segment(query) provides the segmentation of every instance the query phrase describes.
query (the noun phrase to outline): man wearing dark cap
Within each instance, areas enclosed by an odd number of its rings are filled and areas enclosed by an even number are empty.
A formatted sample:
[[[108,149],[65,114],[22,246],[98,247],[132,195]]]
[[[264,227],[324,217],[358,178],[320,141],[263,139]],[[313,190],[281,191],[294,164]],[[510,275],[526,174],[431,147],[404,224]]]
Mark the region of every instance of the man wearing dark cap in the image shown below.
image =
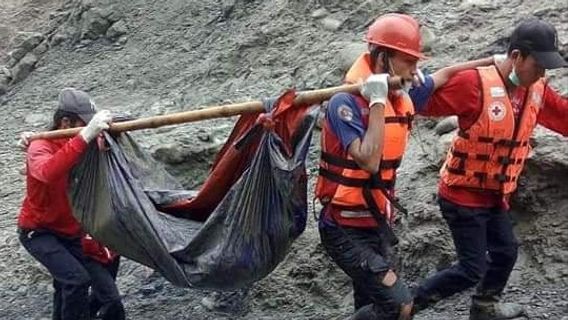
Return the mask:
[[[72,138],[53,140],[34,140],[29,143],[26,156],[26,193],[18,219],[19,238],[24,248],[48,270],[53,277],[54,295],[53,319],[64,320],[78,320],[89,319],[89,309],[88,290],[90,283],[90,277],[84,266],[84,257],[81,245],[82,232],[79,223],[72,215],[67,192],[69,173],[86,149],[88,144],[98,136],[100,132],[108,128],[112,118],[108,110],[97,111],[88,94],[82,91],[70,88],[62,89],[59,98],[59,104],[53,118],[52,130],[85,126],[78,135]]]
[[[452,234],[459,262],[426,279],[416,290],[414,301],[416,312],[444,298],[477,285],[470,312],[470,320],[510,319],[521,315],[525,312],[519,304],[498,303],[517,258],[517,244],[508,212],[510,195],[516,190],[518,179],[530,149],[529,141],[535,126],[539,124],[568,137],[568,98],[561,96],[548,85],[544,77],[547,69],[566,67],[567,63],[558,52],[558,40],[555,28],[542,20],[526,20],[516,27],[511,36],[506,59],[497,65],[459,72],[435,92],[420,113],[429,116],[458,116],[459,129],[440,172],[441,176],[438,195],[440,208]]]

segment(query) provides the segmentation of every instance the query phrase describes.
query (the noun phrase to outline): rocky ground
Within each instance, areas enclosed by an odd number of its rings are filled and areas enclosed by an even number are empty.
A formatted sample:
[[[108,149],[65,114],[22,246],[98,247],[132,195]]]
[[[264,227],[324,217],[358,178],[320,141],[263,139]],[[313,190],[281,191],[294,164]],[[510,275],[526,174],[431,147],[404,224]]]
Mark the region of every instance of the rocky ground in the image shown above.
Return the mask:
[[[390,11],[413,13],[425,26],[430,59],[423,64],[425,68],[432,70],[451,63],[503,51],[507,35],[515,23],[528,16],[537,16],[551,21],[558,29],[564,54],[568,54],[568,6],[564,0],[534,1],[490,1],[478,0],[448,1],[230,0],[183,1],[107,0],[3,0],[0,5],[0,155],[2,184],[0,196],[0,319],[49,319],[51,286],[49,275],[23,250],[16,237],[15,220],[22,197],[23,178],[20,172],[23,156],[14,146],[18,134],[26,129],[41,130],[48,125],[59,89],[71,85],[89,91],[100,107],[141,116],[169,113],[207,105],[249,100],[274,95],[289,87],[304,89],[319,88],[338,84],[345,67],[362,48],[360,40],[368,23],[378,14]],[[199,302],[207,292],[172,287],[150,269],[125,260],[118,281],[130,319],[341,319],[350,312],[352,303],[348,278],[328,259],[320,246],[315,222],[311,214],[308,227],[279,268],[252,288],[249,309],[240,314],[225,314],[207,311]],[[531,319],[562,319],[568,315],[568,187],[568,140],[542,128],[534,137],[535,147],[512,212],[521,246],[521,253],[505,299],[527,304]],[[419,119],[400,174],[399,195],[411,214],[400,221],[400,268],[410,284],[414,284],[428,274],[448,265],[454,258],[450,239],[435,202],[437,173],[440,157],[451,134],[444,134],[435,120]],[[188,188],[199,186],[213,157],[235,119],[221,119],[194,124],[134,133],[136,138],[169,167]],[[416,319],[467,319],[468,293],[446,300]],[[550,74],[552,84],[561,92],[568,93],[568,69]],[[318,148],[315,142],[310,155],[310,176],[315,177]]]

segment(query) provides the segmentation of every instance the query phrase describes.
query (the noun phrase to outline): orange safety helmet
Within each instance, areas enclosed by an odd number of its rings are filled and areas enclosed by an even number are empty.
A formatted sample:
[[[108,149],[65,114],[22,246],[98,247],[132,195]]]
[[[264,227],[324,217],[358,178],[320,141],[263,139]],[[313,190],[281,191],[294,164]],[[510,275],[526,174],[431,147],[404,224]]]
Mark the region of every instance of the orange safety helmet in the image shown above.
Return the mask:
[[[402,14],[390,13],[381,16],[374,21],[368,29],[365,39],[368,43],[393,49],[410,55],[420,59],[426,58],[421,51],[421,38],[420,27],[417,21],[409,15]]]

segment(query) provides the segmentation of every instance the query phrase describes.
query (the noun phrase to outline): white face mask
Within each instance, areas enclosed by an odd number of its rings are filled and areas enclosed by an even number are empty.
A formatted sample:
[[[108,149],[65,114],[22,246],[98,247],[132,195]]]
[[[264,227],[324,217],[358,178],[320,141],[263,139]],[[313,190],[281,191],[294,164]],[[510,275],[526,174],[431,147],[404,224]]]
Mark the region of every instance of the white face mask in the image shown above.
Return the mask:
[[[405,80],[402,85],[401,89],[399,89],[407,94],[408,94],[413,85],[411,81]]]
[[[515,86],[520,86],[521,83],[519,78],[513,65],[513,68],[511,72],[509,73],[508,78],[512,85],[513,84]]]

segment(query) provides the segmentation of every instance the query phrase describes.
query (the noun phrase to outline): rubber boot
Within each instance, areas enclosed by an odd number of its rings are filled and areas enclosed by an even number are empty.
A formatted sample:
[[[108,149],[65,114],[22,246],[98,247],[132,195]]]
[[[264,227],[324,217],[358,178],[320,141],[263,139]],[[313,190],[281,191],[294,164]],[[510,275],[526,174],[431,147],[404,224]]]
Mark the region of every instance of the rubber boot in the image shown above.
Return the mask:
[[[521,305],[514,303],[499,303],[499,296],[474,296],[470,310],[470,315],[469,320],[494,320],[513,319],[518,317],[527,316],[526,312]]]

